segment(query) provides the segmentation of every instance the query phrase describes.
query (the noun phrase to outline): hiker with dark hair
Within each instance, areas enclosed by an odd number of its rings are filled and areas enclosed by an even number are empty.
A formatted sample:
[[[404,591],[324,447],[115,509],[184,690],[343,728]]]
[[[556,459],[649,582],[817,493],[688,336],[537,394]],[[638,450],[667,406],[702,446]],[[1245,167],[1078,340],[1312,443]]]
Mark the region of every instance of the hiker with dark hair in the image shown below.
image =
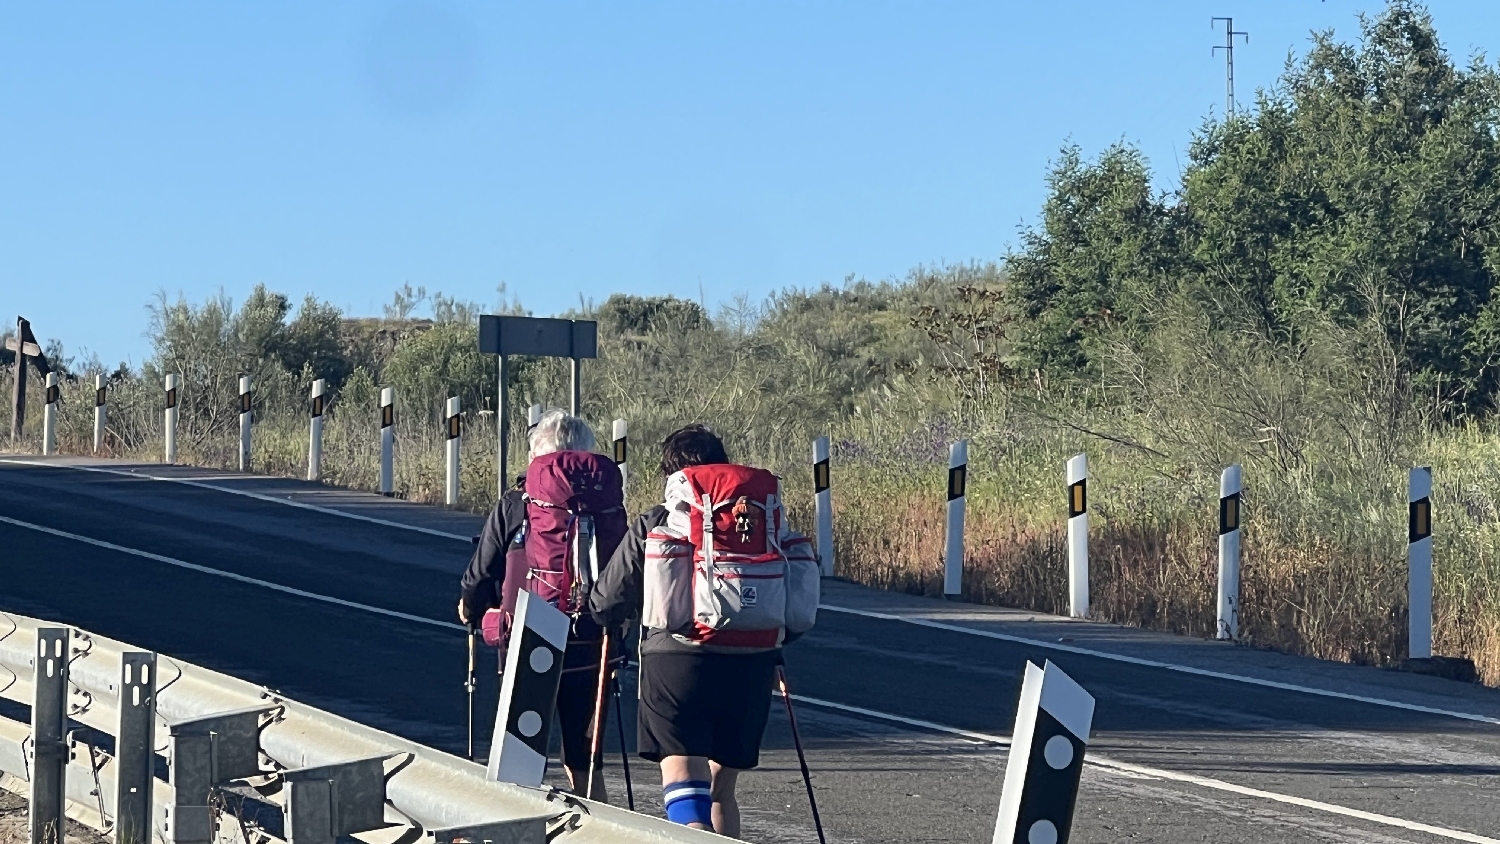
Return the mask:
[[[530,432],[528,469],[513,488],[506,491],[490,514],[461,583],[458,617],[466,626],[482,629],[486,644],[499,648],[502,663],[519,590],[526,590],[573,615],[557,699],[557,717],[562,737],[562,763],[573,790],[606,802],[602,771],[596,770],[588,788],[590,760],[603,631],[586,609],[587,596],[579,594],[570,556],[570,528],[581,515],[593,519],[599,559],[607,560],[619,543],[626,526],[619,470],[610,458],[594,453],[596,438],[584,421],[554,409],[544,414]]]
[[[740,832],[740,814],[734,793],[739,773],[757,766],[782,646],[813,626],[818,598],[819,570],[809,541],[787,528],[777,477],[764,470],[731,464],[720,439],[705,425],[690,425],[671,434],[662,443],[661,470],[665,479],[664,501],[636,519],[596,584],[590,604],[598,623],[617,628],[639,617],[642,627],[638,737],[639,755],[661,766],[665,808],[671,821],[737,838]]]

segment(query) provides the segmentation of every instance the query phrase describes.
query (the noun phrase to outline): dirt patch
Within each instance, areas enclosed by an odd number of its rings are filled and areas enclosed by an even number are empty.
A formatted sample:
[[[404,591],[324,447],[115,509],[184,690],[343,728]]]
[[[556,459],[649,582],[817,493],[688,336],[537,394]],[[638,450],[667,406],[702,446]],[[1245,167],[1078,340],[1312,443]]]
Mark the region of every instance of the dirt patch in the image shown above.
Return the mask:
[[[0,789],[0,844],[26,844],[29,840],[29,828],[26,798]],[[74,821],[68,821],[65,838],[66,841],[81,844],[109,844],[109,839]]]

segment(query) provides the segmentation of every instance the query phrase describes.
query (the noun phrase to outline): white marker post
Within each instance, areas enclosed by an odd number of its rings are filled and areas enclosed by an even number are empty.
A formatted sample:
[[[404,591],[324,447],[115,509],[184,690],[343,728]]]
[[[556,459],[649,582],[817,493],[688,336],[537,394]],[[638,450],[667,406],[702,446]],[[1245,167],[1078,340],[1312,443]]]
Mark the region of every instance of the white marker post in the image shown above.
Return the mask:
[[[999,811],[991,844],[1060,844],[1069,840],[1086,748],[1090,737],[1095,698],[1049,661],[1041,668],[1028,661],[1006,764]]]
[[[1085,454],[1077,454],[1067,462],[1068,510],[1067,536],[1068,542],[1068,571],[1070,615],[1079,618],[1087,618],[1089,613],[1088,517],[1087,512],[1087,459]]]
[[[560,682],[571,618],[526,589],[519,592],[505,659],[496,722],[488,758],[487,779],[539,788],[545,774],[551,726]]]
[[[628,494],[628,422],[623,419],[615,419],[612,426],[613,458],[620,471],[622,482],[622,491]]]
[[[381,389],[380,404],[381,450],[379,490],[382,495],[389,496],[393,495],[393,456],[394,434],[394,388],[386,387]]]
[[[325,403],[325,379],[316,379],[311,386],[311,414],[307,481],[319,481],[320,475]]]
[[[107,422],[107,388],[105,375],[96,375],[95,384],[96,389],[95,398],[93,439],[93,453],[98,454],[102,448],[105,429]]]
[[[1432,566],[1432,521],[1431,504],[1432,478],[1430,466],[1411,469],[1409,477],[1409,658],[1415,660],[1432,659],[1432,603],[1433,589]]]
[[[830,441],[826,435],[815,438],[813,445],[813,475],[815,495],[816,546],[819,556],[821,575],[826,577],[834,575],[834,544],[832,522],[830,475]]]
[[[539,422],[544,411],[544,406],[541,404],[533,404],[528,410],[528,424],[527,428],[528,434]]]
[[[164,452],[165,462],[169,464],[175,463],[177,458],[176,435],[176,426],[178,414],[178,374],[167,374],[165,378],[165,387],[166,395],[164,417],[165,432],[164,439]]]
[[[1241,518],[1241,495],[1242,487],[1241,466],[1235,463],[1222,471],[1219,516],[1219,555],[1217,628],[1216,637],[1221,640],[1233,640],[1238,638],[1238,616],[1240,600]]]
[[[961,594],[964,559],[964,537],[966,506],[966,484],[968,449],[968,439],[951,444],[947,494],[947,519],[944,576],[944,596],[957,596]]]
[[[56,453],[56,424],[57,404],[60,397],[59,375],[55,372],[49,372],[46,376],[46,389],[45,393],[43,449],[43,455],[52,455]]]
[[[251,453],[252,403],[251,378],[247,375],[242,375],[239,380],[239,413],[240,431],[239,472],[249,472],[251,465]]]
[[[460,401],[458,397],[451,397],[447,400],[445,420],[446,460],[445,505],[456,506],[459,502],[459,485],[460,451],[462,420],[460,414]]]

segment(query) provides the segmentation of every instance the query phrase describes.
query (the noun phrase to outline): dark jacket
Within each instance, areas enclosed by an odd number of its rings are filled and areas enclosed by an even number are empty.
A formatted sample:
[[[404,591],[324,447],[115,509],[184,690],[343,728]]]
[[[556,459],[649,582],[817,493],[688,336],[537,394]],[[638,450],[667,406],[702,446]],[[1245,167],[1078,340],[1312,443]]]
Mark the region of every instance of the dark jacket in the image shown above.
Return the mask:
[[[518,487],[506,491],[487,518],[468,567],[461,580],[461,598],[467,611],[471,626],[477,627],[486,609],[502,606],[502,588],[505,578],[507,549],[526,520],[523,491]]]
[[[601,574],[591,594],[590,608],[596,622],[617,631],[630,621],[639,619],[643,608],[645,541],[650,531],[666,523],[668,512],[664,505],[656,505],[638,518],[632,525]],[[678,640],[666,631],[644,628],[642,636],[640,653],[669,652],[703,653],[702,647]],[[798,636],[788,633],[784,644],[792,641]]]

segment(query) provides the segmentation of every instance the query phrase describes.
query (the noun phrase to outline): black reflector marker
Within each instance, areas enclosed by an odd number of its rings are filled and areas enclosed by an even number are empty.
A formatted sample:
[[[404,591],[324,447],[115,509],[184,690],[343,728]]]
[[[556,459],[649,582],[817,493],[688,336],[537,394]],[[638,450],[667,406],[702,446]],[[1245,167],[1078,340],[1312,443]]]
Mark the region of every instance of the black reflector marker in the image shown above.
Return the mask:
[[[504,665],[496,724],[488,761],[488,779],[535,787],[541,786],[544,778],[550,732],[562,670],[570,622],[569,617],[544,600],[523,589],[519,593]]]
[[[994,844],[1066,844],[1069,840],[1086,747],[1089,740],[1095,702],[1092,696],[1050,661],[1043,667],[1027,663],[1003,784],[1000,805],[993,840]]]

